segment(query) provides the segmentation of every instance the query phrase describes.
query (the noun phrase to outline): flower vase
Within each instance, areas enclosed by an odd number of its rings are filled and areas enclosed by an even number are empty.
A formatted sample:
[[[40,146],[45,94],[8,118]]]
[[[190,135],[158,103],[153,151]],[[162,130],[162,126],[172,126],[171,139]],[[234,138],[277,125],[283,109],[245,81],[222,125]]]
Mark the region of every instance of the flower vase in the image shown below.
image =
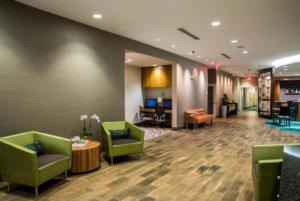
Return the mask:
[[[94,137],[91,131],[84,131],[80,134],[80,138],[85,140],[89,140],[94,138]]]

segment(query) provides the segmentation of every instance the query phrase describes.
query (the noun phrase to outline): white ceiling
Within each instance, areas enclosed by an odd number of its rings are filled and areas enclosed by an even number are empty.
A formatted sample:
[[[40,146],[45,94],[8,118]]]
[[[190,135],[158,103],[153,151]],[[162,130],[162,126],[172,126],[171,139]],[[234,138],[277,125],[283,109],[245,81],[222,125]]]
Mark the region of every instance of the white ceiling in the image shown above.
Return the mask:
[[[139,67],[143,67],[158,66],[172,64],[172,62],[167,60],[162,59],[139,53],[127,50],[126,49],[125,58],[125,64],[129,66]]]
[[[296,76],[300,76],[300,63],[296,63],[294,64],[286,65],[281,67],[275,68],[274,73],[275,77],[284,77],[288,76],[289,77]]]
[[[299,10],[300,6],[300,0],[163,0],[85,0],[18,0],[18,1],[49,12],[111,32],[142,42],[209,65],[214,61],[226,71],[236,74],[247,73],[249,68],[253,71],[266,67],[271,67],[273,61],[287,56],[300,54],[300,28],[299,24],[300,14]],[[181,26],[201,38],[198,41],[191,39],[177,30]],[[100,20],[96,20],[91,16],[96,13],[101,13],[104,17]],[[222,26],[214,27],[210,25],[213,20],[219,20]],[[219,54],[224,52],[232,58],[230,60],[226,59]],[[237,39],[239,42],[235,45],[230,44],[231,39]],[[241,50],[247,50],[250,54],[243,55]],[[238,49],[237,45],[244,45],[245,49]],[[193,56],[187,53],[192,50],[196,52]],[[160,42],[156,41],[156,38],[160,38]],[[175,44],[175,48],[170,47]],[[197,58],[198,54],[201,58]]]

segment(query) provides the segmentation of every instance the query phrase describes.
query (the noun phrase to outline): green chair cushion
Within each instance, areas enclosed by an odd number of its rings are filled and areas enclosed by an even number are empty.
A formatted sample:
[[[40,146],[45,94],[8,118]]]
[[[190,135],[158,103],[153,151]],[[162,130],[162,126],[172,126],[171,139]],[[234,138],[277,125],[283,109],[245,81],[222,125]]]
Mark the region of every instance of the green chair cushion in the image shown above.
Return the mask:
[[[38,168],[48,165],[48,164],[56,162],[63,159],[67,157],[66,155],[60,154],[43,154],[45,155],[41,155],[37,157],[38,167]]]
[[[138,142],[140,142],[134,139],[128,138],[120,138],[118,139],[113,139],[112,141],[112,145],[121,145],[134,143]]]

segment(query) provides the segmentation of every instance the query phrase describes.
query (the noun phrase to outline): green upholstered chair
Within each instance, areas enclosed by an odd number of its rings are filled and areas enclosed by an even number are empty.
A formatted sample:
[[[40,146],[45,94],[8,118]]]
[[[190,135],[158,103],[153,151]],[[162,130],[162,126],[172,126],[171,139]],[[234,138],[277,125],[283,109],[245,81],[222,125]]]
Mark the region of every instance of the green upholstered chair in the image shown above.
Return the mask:
[[[272,201],[277,200],[277,195],[279,191],[279,184],[280,182],[277,177],[281,175],[281,169],[283,158],[283,154],[284,144],[270,144],[268,145],[256,145],[253,147],[252,160],[252,176],[254,187],[256,201]],[[296,146],[300,146],[300,144],[291,144]]]
[[[65,173],[65,179],[67,176],[67,170],[71,168],[71,161],[72,145],[70,140],[60,137],[33,131],[22,133],[0,138],[0,173],[3,181],[8,181],[8,192],[11,183],[15,183],[30,186],[35,188],[35,195],[38,196],[38,186],[60,174]],[[40,140],[45,150],[45,154],[37,156],[36,152],[26,148],[25,145],[34,143],[35,140]]]
[[[144,131],[136,126],[128,122],[124,121],[118,121],[114,122],[102,122],[101,124],[102,132],[102,136],[103,146],[105,150],[105,155],[111,158],[111,164],[113,164],[113,158],[117,156],[127,155],[132,154],[138,154],[143,152],[144,146]],[[112,139],[109,130],[117,130],[124,129],[126,128],[130,129],[129,130],[129,137],[124,139],[125,138],[119,139]]]

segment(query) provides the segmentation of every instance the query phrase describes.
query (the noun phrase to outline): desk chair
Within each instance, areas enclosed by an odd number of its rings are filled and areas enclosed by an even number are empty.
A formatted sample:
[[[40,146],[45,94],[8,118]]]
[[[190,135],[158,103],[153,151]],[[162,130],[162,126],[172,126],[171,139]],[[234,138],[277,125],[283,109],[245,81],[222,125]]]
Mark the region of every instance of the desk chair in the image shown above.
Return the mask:
[[[156,108],[155,109],[155,120],[157,124],[161,127],[162,126],[164,127],[166,122],[166,118],[165,109],[164,107],[158,107]]]
[[[139,121],[141,125],[146,126],[152,125],[155,120],[154,116],[148,113],[146,113],[142,112],[141,106],[140,105]]]
[[[296,119],[297,121],[298,107],[298,103],[295,101],[289,101],[287,102],[290,109],[290,115],[291,119],[295,121]]]
[[[284,122],[285,127],[287,125],[291,126],[290,125],[291,118],[290,115],[290,107],[288,106],[282,106],[281,105],[280,110],[278,117],[277,116],[279,123],[279,125],[283,125],[281,124],[283,120]]]

